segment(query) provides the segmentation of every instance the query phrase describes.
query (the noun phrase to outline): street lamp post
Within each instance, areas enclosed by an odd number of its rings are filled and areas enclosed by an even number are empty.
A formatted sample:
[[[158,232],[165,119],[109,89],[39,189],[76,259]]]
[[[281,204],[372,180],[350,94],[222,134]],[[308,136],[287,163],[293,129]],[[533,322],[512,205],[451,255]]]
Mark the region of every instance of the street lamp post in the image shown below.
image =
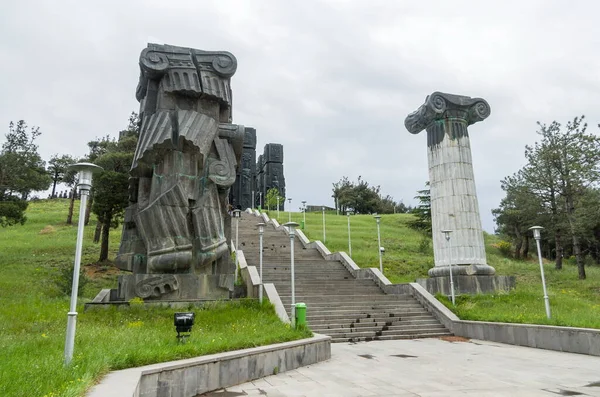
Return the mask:
[[[292,320],[292,324],[295,328],[295,279],[294,256],[294,245],[295,229],[299,224],[295,222],[289,222],[283,225],[289,229],[290,247],[290,254],[291,276],[291,304],[292,308],[291,310]]]
[[[381,216],[379,215],[375,215],[374,217],[376,220],[377,227],[378,241],[378,250],[380,269],[380,271],[383,275],[382,256],[383,252],[381,244],[380,233],[380,224]]]
[[[306,201],[302,201],[303,209],[303,223],[302,228],[305,229],[306,219]]]
[[[549,319],[551,318],[551,314],[549,302],[549,298],[547,292],[543,264],[541,252],[541,247],[540,243],[541,237],[541,230],[544,228],[540,226],[534,226],[529,228],[529,230],[532,230],[536,242],[538,254],[540,269],[544,295],[545,307],[547,318]]]
[[[326,207],[322,206],[323,224],[323,243],[326,243],[326,232],[325,215],[325,208]]]
[[[256,191],[252,190],[252,198],[251,209],[254,209],[256,204],[255,201],[255,192]]]
[[[448,243],[448,257],[449,265],[450,281],[451,297],[453,305],[455,305],[455,292],[453,280],[452,263],[452,254],[450,242],[450,235],[452,232],[452,230],[444,230],[440,231],[445,235],[445,238]]]
[[[288,210],[288,223],[292,222],[291,221],[291,206],[292,198],[288,198],[289,207]]]
[[[259,287],[259,301],[262,305],[263,297],[263,283],[264,285],[263,276],[263,241],[264,229],[265,223],[260,222],[262,223],[258,223],[259,239],[259,267],[260,279],[261,281]]]
[[[234,283],[237,283],[238,265],[238,258],[239,254],[238,251],[239,247],[238,243],[239,231],[239,220],[241,211],[239,209],[235,209],[233,212],[236,220],[236,234],[235,247],[236,251],[235,258],[235,268],[234,279]]]
[[[92,185],[92,178],[93,174],[102,170],[102,168],[90,163],[77,163],[68,168],[79,173],[78,187],[81,195],[75,256],[73,274],[70,308],[68,316],[64,356],[65,365],[70,365],[73,356],[77,314],[76,310],[79,284],[79,278],[82,249],[85,215],[87,203],[87,198]]]
[[[263,193],[261,192],[259,192],[259,206],[262,211],[263,208]]]
[[[352,257],[352,253],[351,238],[350,218],[351,214],[352,216],[352,211],[347,211],[348,225],[348,240],[349,252],[349,256]]]

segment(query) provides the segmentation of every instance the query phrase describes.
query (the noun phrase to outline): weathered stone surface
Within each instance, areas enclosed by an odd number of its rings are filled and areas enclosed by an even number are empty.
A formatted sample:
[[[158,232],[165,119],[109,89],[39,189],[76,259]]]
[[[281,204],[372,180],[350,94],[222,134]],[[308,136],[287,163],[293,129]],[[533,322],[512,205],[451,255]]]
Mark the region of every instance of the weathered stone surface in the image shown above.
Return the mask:
[[[230,78],[236,72],[237,62],[234,56],[227,52],[209,52],[195,49],[165,45],[149,44],[140,55],[140,79],[136,94],[140,104],[141,130],[131,170],[130,189],[130,205],[126,210],[123,235],[116,264],[122,269],[132,271],[135,277],[123,277],[119,289],[122,297],[138,296],[147,299],[162,299],[222,296],[233,286],[206,280],[232,280],[234,268],[229,256],[227,198],[241,162],[245,132],[245,127],[231,124],[231,96]],[[131,287],[131,279],[140,280],[143,286]],[[178,275],[183,273],[190,279],[183,283]],[[152,292],[149,296],[144,296],[143,287]],[[198,284],[203,287],[189,292],[187,288],[197,288]],[[196,275],[211,275],[215,277],[196,277]],[[152,278],[147,275],[166,275]],[[174,278],[180,282],[168,282]]]
[[[425,103],[406,118],[405,125],[409,132],[416,134],[426,128],[427,133],[433,240],[435,267],[428,272],[431,277],[449,275],[449,264],[458,265],[453,270],[453,274],[493,275],[496,271],[486,263],[486,256],[472,165],[471,152],[467,126],[487,118],[491,114],[490,105],[483,99],[435,92],[426,98]],[[449,244],[440,230],[449,229],[453,231]]]
[[[229,287],[233,282],[234,274],[227,275],[225,274],[218,275],[200,274],[134,274],[132,275],[123,275],[119,276],[118,289],[118,296],[120,300],[128,300],[137,297],[147,300],[168,300],[172,301],[183,300],[210,299],[225,299],[229,298]]]
[[[509,291],[516,286],[515,276],[476,275],[453,275],[453,279],[456,294],[478,294],[493,293],[499,291]],[[449,296],[451,295],[450,286],[450,276],[436,276],[424,279],[417,279],[417,282],[431,294],[435,294],[440,293]]]

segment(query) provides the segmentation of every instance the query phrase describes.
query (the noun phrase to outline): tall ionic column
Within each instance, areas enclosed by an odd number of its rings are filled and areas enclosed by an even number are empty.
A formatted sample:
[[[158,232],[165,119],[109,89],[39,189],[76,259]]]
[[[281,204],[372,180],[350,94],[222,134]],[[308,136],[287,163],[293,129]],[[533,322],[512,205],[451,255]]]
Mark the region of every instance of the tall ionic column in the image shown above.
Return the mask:
[[[427,132],[428,159],[431,199],[432,230],[435,266],[429,270],[429,277],[443,277],[449,275],[450,263],[454,264],[453,275],[493,275],[496,271],[486,263],[486,255],[473,171],[470,143],[467,126],[486,119],[490,114],[490,105],[483,99],[435,92],[426,98],[425,103],[406,117],[405,126],[411,134],[419,134],[424,128]],[[441,231],[446,229],[452,230],[450,244],[445,240],[445,236]]]

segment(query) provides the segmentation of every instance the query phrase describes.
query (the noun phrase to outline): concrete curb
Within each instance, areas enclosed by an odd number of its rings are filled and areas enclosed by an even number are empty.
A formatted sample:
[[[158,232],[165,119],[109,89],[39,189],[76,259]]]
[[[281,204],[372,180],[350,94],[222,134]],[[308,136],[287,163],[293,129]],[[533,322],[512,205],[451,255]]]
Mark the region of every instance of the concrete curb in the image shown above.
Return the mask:
[[[187,397],[243,383],[266,376],[327,360],[331,357],[331,340],[329,336],[315,334],[312,338],[210,355],[111,372],[97,385],[93,387],[86,396],[91,397],[120,396],[143,397]]]
[[[413,296],[447,328],[456,336],[521,346],[596,356],[600,356],[600,329],[595,329],[527,324],[490,322],[461,320],[451,311],[417,283],[409,283],[407,292]]]

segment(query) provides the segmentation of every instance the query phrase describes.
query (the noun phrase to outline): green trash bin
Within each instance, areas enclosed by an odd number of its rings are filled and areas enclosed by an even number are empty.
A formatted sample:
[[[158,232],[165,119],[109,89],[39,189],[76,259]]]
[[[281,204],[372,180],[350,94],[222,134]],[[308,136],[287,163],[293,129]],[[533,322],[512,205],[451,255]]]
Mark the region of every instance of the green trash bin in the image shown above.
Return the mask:
[[[305,225],[304,221],[301,221],[301,229],[304,230],[305,226]]]
[[[306,313],[307,307],[305,303],[296,303],[295,308],[295,327],[302,326],[306,326]]]

